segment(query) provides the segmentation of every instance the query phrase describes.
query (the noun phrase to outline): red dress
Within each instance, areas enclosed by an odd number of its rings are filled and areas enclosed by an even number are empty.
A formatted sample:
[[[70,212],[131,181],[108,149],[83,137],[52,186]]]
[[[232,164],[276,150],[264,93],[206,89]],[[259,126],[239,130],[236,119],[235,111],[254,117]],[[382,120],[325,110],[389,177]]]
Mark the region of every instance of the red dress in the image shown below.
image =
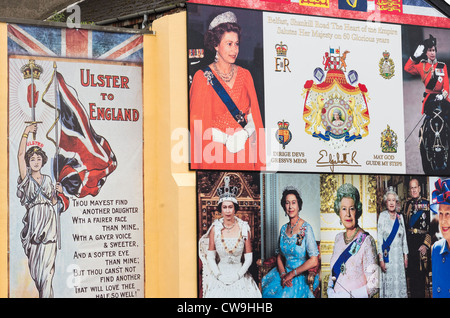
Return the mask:
[[[265,169],[265,136],[257,97],[252,77],[249,71],[238,66],[234,84],[231,89],[212,69],[215,76],[220,82],[236,105],[244,114],[247,121],[251,113],[255,127],[255,131],[246,141],[245,148],[236,153],[229,152],[224,144],[212,140],[212,128],[216,128],[222,132],[232,135],[233,133],[243,129],[232,116],[205,76],[202,70],[196,71],[190,91],[190,107],[191,169],[231,170],[251,170],[259,171]]]
[[[422,114],[424,113],[425,107],[430,97],[433,98],[437,94],[442,94],[444,98],[447,102],[450,102],[449,91],[449,81],[447,67],[444,63],[444,67],[437,73],[443,74],[439,75],[435,84],[430,84],[430,80],[432,79],[432,74],[435,73],[437,63],[436,59],[433,64],[428,61],[424,60],[416,64],[410,57],[405,65],[404,70],[413,75],[420,75],[425,87],[425,93],[423,103]],[[429,102],[432,102],[431,98]]]

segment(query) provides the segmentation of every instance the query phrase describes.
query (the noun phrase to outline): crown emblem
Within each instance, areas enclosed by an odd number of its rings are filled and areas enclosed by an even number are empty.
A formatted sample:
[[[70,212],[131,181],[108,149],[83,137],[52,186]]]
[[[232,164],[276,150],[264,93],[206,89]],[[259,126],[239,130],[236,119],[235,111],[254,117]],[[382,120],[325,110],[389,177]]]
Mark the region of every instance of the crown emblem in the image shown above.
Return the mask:
[[[280,43],[275,45],[275,49],[276,49],[277,56],[281,56],[286,57],[288,48],[288,46],[281,41]]]
[[[224,201],[233,201],[231,202],[237,203],[237,199],[236,198],[239,190],[238,187],[234,186],[230,186],[230,178],[231,177],[228,176],[224,177],[224,186],[220,188],[217,189],[217,193],[219,197],[219,204],[223,202]]]
[[[289,125],[289,122],[287,122],[283,120],[284,121],[279,121],[278,124],[279,129],[288,129]]]
[[[24,79],[30,79],[32,76],[33,78],[34,79],[39,79],[43,71],[42,67],[40,65],[36,64],[35,65],[35,60],[30,59],[28,64],[26,64],[21,67],[21,71]]]
[[[385,60],[389,59],[390,55],[390,53],[386,51],[385,51],[381,54],[383,54],[384,59],[387,59]]]

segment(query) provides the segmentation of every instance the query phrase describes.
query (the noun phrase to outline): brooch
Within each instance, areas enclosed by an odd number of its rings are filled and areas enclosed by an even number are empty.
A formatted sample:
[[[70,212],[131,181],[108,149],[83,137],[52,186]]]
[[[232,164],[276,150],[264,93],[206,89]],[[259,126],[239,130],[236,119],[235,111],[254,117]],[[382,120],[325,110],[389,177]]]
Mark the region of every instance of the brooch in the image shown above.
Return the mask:
[[[212,86],[213,85],[212,83],[212,79],[214,75],[213,74],[211,71],[206,71],[205,70],[204,75],[207,80],[207,84]]]
[[[297,235],[297,240],[296,244],[299,246],[301,246],[303,240],[305,236],[306,229],[303,226],[300,230],[300,231]]]

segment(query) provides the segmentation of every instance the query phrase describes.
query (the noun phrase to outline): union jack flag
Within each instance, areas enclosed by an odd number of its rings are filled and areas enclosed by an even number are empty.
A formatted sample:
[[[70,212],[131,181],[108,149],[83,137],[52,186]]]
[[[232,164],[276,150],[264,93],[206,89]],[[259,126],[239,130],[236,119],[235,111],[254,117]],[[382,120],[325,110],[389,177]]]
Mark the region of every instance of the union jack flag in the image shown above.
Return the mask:
[[[141,34],[108,32],[94,30],[46,27],[24,25],[8,24],[8,53],[18,55],[47,56],[56,57],[79,58],[123,61],[128,62],[143,62],[143,37]]]
[[[53,172],[67,193],[81,198],[89,195],[96,196],[99,192],[106,179],[117,167],[117,160],[107,140],[95,132],[89,121],[86,111],[81,103],[78,99],[76,90],[67,84],[61,74],[57,72],[55,74],[57,88],[57,106],[60,110],[60,120],[61,128],[59,140],[57,160],[53,161]],[[68,202],[67,198],[63,198],[64,206],[67,210]]]

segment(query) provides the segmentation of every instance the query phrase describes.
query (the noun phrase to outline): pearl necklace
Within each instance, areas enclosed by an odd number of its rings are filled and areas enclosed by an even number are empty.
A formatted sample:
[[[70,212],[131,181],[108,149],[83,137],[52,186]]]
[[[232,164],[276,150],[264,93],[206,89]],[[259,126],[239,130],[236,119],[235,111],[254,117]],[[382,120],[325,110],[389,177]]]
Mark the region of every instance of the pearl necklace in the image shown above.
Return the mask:
[[[224,73],[220,72],[217,66],[217,63],[213,63],[213,67],[216,72],[222,79],[224,81],[228,83],[229,82],[233,79],[235,70],[235,66],[233,63],[231,66],[231,71],[228,73]]]
[[[226,232],[229,232],[233,229],[236,224],[236,219],[234,219],[234,223],[230,226],[226,226],[224,222],[223,224],[224,228],[228,231]]]
[[[344,238],[345,244],[351,243],[350,242],[354,239],[356,235],[359,231],[360,228],[358,227],[360,226],[356,227],[354,234],[349,238],[347,238],[347,235],[345,231],[344,234]]]

